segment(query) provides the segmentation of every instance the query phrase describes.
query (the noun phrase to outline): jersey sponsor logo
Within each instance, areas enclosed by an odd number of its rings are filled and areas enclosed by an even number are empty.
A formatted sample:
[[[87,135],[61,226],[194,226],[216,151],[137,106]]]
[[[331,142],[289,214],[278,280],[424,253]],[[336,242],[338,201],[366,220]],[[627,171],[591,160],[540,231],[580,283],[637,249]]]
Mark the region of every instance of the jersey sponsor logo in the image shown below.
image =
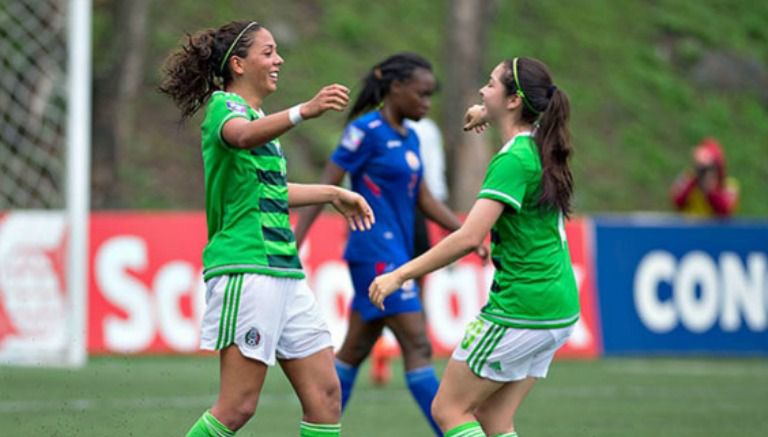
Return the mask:
[[[237,113],[247,114],[247,108],[244,104],[237,102],[229,100],[225,102],[227,107],[230,111]]]
[[[420,159],[419,158],[416,153],[410,150],[408,150],[405,154],[405,158],[407,163],[413,172],[414,171],[418,171],[421,165]]]
[[[402,145],[402,141],[398,140],[388,140],[386,144],[387,148],[392,149],[390,148],[395,148],[403,146]]]
[[[345,148],[351,151],[356,151],[359,147],[365,136],[365,132],[362,130],[354,126],[349,126],[345,132],[343,137],[341,141],[341,145]]]
[[[247,346],[251,347],[255,347],[259,345],[261,341],[261,335],[256,327],[252,327],[245,335],[244,341]]]

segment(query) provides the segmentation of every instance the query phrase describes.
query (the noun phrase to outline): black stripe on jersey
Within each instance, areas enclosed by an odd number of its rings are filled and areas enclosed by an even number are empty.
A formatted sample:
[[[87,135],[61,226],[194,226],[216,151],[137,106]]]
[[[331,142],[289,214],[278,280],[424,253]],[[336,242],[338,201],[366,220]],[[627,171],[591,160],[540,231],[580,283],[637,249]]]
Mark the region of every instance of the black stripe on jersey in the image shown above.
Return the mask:
[[[494,230],[492,230],[491,233],[491,242],[495,245],[499,244],[501,241],[501,239],[498,232]]]
[[[301,264],[298,256],[294,255],[267,255],[267,260],[270,267],[291,268],[297,269],[301,269]]]
[[[283,186],[287,184],[287,179],[285,175],[280,172],[276,171],[270,171],[258,170],[257,172],[260,182],[269,185],[278,185]]]
[[[288,204],[287,200],[278,199],[262,198],[259,202],[259,207],[261,212],[270,213],[288,213]]]
[[[262,146],[251,149],[250,153],[255,156],[281,156],[280,152],[274,142],[270,142]]]
[[[262,227],[263,236],[266,241],[276,241],[291,242],[295,241],[295,237],[291,229],[287,228],[266,227]]]
[[[492,257],[492,263],[496,270],[502,270],[502,267],[501,258],[497,257]]]

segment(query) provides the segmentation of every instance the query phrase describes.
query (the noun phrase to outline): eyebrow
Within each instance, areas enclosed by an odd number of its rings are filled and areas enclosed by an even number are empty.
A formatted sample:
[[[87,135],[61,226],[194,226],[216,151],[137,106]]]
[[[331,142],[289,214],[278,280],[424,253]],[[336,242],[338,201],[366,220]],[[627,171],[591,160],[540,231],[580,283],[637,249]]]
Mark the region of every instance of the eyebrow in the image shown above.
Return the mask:
[[[264,48],[268,48],[273,49],[277,47],[275,44],[268,43],[263,46],[263,50]]]

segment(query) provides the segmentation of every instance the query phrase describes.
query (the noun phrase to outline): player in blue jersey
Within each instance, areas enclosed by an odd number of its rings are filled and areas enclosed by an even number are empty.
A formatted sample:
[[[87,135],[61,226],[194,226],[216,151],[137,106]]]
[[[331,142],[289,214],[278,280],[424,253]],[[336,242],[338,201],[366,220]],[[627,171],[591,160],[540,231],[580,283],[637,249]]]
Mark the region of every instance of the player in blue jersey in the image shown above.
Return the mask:
[[[386,300],[386,310],[379,310],[368,300],[368,287],[375,276],[393,270],[413,258],[415,210],[417,206],[427,217],[451,232],[460,226],[460,221],[446,206],[434,198],[422,182],[423,170],[417,134],[403,123],[406,119],[419,120],[427,114],[436,83],[430,63],[417,54],[401,53],[389,57],[372,68],[363,80],[363,87],[349,115],[349,123],[337,148],[326,166],[322,179],[325,183],[338,184],[349,174],[353,191],[360,193],[371,204],[377,221],[368,235],[350,234],[344,257],[348,263],[355,291],[347,335],[336,357],[336,365],[342,389],[342,409],[349,398],[359,368],[386,326],[394,333],[402,350],[408,387],[436,433],[441,434],[431,417],[430,405],[438,386],[438,380],[431,363],[431,346],[427,336],[425,319],[416,282],[411,280]],[[302,210],[296,231],[297,242],[301,243],[321,207]]]

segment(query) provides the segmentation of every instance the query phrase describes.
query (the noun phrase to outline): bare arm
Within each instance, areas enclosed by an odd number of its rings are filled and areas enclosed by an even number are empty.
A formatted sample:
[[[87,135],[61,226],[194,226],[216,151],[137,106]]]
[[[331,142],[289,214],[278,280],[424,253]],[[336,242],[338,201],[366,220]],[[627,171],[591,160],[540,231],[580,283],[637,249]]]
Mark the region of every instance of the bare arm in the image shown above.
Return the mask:
[[[301,246],[312,225],[323,208],[323,205],[312,205],[300,210],[297,224],[295,230],[295,235],[298,246]],[[341,167],[329,160],[326,165],[320,181],[321,184],[339,185],[343,179],[345,172]]]
[[[225,123],[222,129],[222,136],[227,143],[233,147],[243,149],[248,149],[262,146],[283,134],[294,126],[289,117],[289,109],[281,111],[255,120],[250,121],[240,117],[231,119]],[[322,88],[314,98],[300,105],[300,113],[303,119],[309,119],[318,117],[327,110],[343,111],[348,102],[348,89],[342,85],[334,84]]]
[[[485,237],[504,210],[504,205],[497,201],[486,199],[479,199],[475,203],[463,225],[424,254],[403,265],[392,272],[378,276],[371,284],[369,290],[369,297],[372,303],[383,310],[383,301],[390,294],[400,288],[405,281],[422,276],[451,263],[473,251],[477,247],[481,245]]]
[[[289,207],[296,207],[312,205],[322,205],[329,202],[338,212],[344,216],[352,230],[367,230],[371,228],[375,220],[372,209],[361,195],[345,189],[332,185],[306,184],[300,184],[288,183],[288,201]]]

